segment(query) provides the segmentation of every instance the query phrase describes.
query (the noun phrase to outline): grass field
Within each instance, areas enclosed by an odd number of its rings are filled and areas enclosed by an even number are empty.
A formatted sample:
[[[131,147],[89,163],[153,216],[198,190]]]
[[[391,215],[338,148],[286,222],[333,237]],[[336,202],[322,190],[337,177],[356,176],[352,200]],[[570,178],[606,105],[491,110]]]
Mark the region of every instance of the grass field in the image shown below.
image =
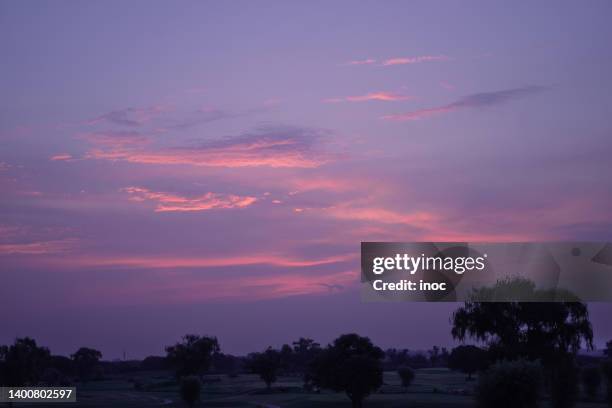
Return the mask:
[[[211,382],[204,385],[201,400],[197,407],[208,408],[236,407],[285,408],[301,408],[352,407],[345,394],[326,392],[316,393],[303,391],[300,377],[281,377],[270,392],[257,376],[244,374],[234,378],[222,375],[208,377]],[[475,407],[472,391],[476,381],[466,381],[465,376],[442,368],[417,370],[413,384],[406,391],[401,387],[399,379],[395,372],[385,372],[384,385],[379,392],[370,396],[365,402],[364,408],[401,407],[448,408]],[[77,404],[53,404],[52,407],[89,407],[93,408],[120,407],[130,408],[151,407],[187,407],[179,398],[178,387],[169,374],[162,372],[148,372],[126,375],[119,375],[104,381],[93,382],[77,387]],[[582,402],[576,406],[582,408],[603,408],[608,407],[601,402]],[[41,407],[41,404],[20,404],[15,407]],[[545,400],[541,406],[548,407]]]

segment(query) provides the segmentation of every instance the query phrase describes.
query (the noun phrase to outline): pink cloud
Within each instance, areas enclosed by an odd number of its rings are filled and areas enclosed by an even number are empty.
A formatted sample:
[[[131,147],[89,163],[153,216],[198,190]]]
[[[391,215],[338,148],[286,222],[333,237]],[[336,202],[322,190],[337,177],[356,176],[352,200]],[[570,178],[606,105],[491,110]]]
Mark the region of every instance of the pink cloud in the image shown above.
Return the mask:
[[[288,268],[298,268],[318,266],[332,264],[354,260],[358,254],[348,254],[325,257],[318,259],[300,259],[270,254],[250,255],[222,257],[215,258],[211,257],[161,256],[93,256],[71,257],[67,259],[57,260],[61,265],[78,267],[91,266],[109,266],[131,268],[164,269],[181,268],[205,268],[260,265],[267,265]]]
[[[411,112],[395,114],[387,115],[381,117],[386,120],[401,121],[408,121],[417,120],[425,118],[439,114],[450,112],[457,109],[457,107],[449,106],[444,106],[440,107],[423,109]]]
[[[363,95],[355,96],[349,96],[341,98],[333,98],[327,99],[323,102],[329,102],[333,103],[342,102],[355,102],[378,101],[401,101],[411,99],[413,98],[411,96],[399,94],[391,92],[386,92],[382,91],[380,92],[374,92]]]
[[[431,225],[437,218],[433,213],[419,211],[421,212],[404,213],[377,207],[355,207],[348,205],[341,205],[322,209],[325,215],[338,219],[364,221],[388,224],[402,224],[422,227]]]
[[[353,190],[357,189],[358,190],[362,188],[364,181],[362,178],[359,185],[356,180],[319,176],[313,176],[308,178],[297,178],[289,181],[292,190],[288,195],[295,195],[299,193],[310,191],[323,190],[338,192]]]
[[[151,201],[157,204],[154,212],[183,212],[202,211],[218,209],[225,209],[244,208],[253,204],[258,199],[248,196],[240,196],[228,194],[221,194],[209,192],[199,196],[193,197],[187,197],[169,193],[152,191],[145,188],[137,187],[128,187],[121,190],[131,195],[130,200],[135,201]]]
[[[346,65],[370,65],[376,63],[376,61],[375,59],[367,58],[369,59],[359,60],[348,61]]]
[[[281,167],[312,168],[317,167],[329,161],[329,157],[318,150],[316,145],[321,135],[315,131],[297,128],[278,128],[231,138],[226,138],[196,146],[154,149],[145,146],[150,140],[136,132],[95,133],[82,136],[95,146],[87,152],[87,158],[147,164],[172,165],[186,165],[216,167]]]
[[[72,159],[72,155],[65,153],[61,153],[63,154],[58,154],[51,157],[50,158],[51,161],[68,161]]]
[[[381,65],[386,66],[413,64],[428,62],[439,61],[446,61],[450,59],[448,56],[442,55],[424,55],[426,56],[406,57],[391,58],[383,61]]]

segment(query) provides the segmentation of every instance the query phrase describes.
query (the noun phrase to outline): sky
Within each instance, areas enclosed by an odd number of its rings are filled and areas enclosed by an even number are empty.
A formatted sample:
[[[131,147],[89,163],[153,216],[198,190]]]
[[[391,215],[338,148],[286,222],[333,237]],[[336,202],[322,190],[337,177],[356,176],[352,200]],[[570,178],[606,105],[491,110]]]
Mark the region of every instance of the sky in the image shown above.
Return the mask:
[[[27,334],[56,353],[69,354],[81,346],[98,348],[107,359],[158,354],[186,333],[217,335],[224,352],[243,354],[309,336],[324,344],[343,333],[357,331],[384,347],[430,348],[433,344],[452,346],[449,317],[458,304],[364,304],[358,295],[360,241],[612,241],[612,122],[612,48],[611,3],[607,1],[515,3],[482,1],[460,2],[326,2],[4,1],[0,3],[0,218],[0,345]],[[591,304],[596,344],[612,339],[611,304]]]

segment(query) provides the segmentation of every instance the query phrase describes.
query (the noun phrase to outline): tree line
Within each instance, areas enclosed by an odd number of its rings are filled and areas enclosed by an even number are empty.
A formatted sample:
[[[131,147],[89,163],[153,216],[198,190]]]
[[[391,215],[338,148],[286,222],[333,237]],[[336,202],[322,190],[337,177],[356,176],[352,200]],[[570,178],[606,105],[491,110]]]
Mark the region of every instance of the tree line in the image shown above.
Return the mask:
[[[445,367],[464,373],[467,381],[478,380],[474,384],[476,403],[481,407],[537,407],[540,401],[547,398],[553,408],[568,408],[574,405],[581,392],[588,399],[596,399],[604,385],[608,402],[612,407],[612,341],[607,342],[603,360],[577,355],[580,348],[593,349],[593,334],[586,305],[579,302],[538,303],[534,302],[506,302],[500,303],[469,301],[452,314],[452,336],[463,343],[451,350],[436,346],[426,352],[411,352],[406,349],[389,349],[384,351],[368,338],[354,333],[343,334],[324,347],[311,338],[302,338],[276,349],[271,347],[240,357],[222,353],[217,337],[188,334],[174,345],[166,346],[166,356],[149,356],[142,361],[104,362],[99,351],[84,346],[69,357],[53,355],[30,338],[19,338],[11,346],[0,346],[0,384],[11,386],[38,385],[68,385],[72,377],[81,382],[96,380],[109,371],[152,370],[173,370],[184,400],[191,404],[198,400],[208,373],[225,373],[231,377],[248,371],[257,374],[269,392],[280,376],[301,376],[305,392],[318,392],[323,389],[344,393],[354,407],[362,407],[366,397],[381,390],[384,371],[395,371],[406,390],[418,376],[420,367]],[[465,344],[469,339],[477,344]]]

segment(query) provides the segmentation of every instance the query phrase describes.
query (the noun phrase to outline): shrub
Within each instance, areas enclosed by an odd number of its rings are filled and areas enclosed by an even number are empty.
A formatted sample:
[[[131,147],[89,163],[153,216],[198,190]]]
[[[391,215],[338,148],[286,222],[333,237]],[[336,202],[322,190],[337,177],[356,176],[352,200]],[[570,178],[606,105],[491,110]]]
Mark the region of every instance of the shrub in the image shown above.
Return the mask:
[[[602,381],[601,374],[599,367],[591,366],[583,369],[581,378],[585,393],[586,393],[589,398],[594,399],[597,394]]]
[[[530,408],[537,407],[540,394],[542,377],[540,364],[521,360],[509,362],[505,361],[496,363],[481,375],[476,390],[476,396],[479,408]]]
[[[413,380],[414,380],[415,374],[413,370],[409,367],[405,366],[404,367],[400,367],[397,371],[399,376],[400,377],[402,386],[405,388],[409,387]]]
[[[180,388],[181,398],[191,407],[200,399],[201,385],[200,379],[195,376],[188,376],[182,378]]]

